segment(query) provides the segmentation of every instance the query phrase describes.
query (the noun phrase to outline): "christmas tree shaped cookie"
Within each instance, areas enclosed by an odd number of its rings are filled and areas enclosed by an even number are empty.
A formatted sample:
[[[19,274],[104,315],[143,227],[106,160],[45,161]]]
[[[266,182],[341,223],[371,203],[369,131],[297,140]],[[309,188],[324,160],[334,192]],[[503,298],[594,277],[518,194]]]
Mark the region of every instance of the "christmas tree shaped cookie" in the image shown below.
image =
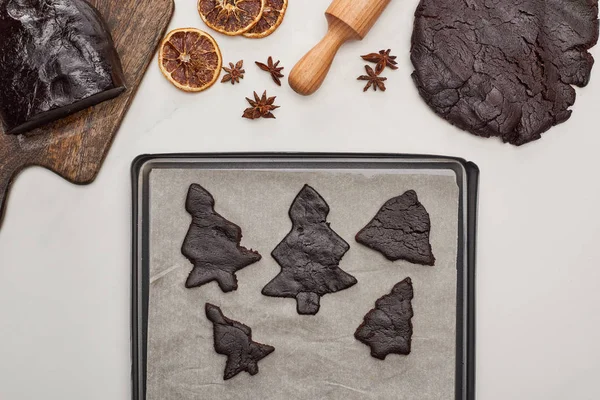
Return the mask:
[[[207,303],[205,306],[206,317],[213,323],[214,345],[215,351],[219,354],[228,356],[224,373],[224,380],[230,379],[243,371],[247,372],[251,375],[256,375],[259,371],[258,362],[270,354],[275,350],[272,346],[262,344],[252,341],[252,330],[247,326],[239,322],[231,320],[224,316],[220,308],[214,305]]]
[[[364,316],[364,321],[355,332],[355,338],[371,348],[371,355],[375,358],[384,360],[388,354],[395,354],[408,355],[411,351],[411,342],[413,331],[412,323],[413,311],[411,302],[413,298],[413,287],[410,277],[395,285],[390,294],[385,295],[376,301],[376,306]]]
[[[340,261],[350,247],[345,241],[332,230],[326,220],[329,211],[329,207],[325,200],[311,187],[306,184],[294,200],[289,212],[293,226],[291,231],[273,251],[272,255],[281,267],[281,272],[263,288],[262,293],[267,296],[296,298],[297,304],[297,312],[301,314],[314,315],[320,310],[320,297],[326,294],[340,291],[348,288],[358,283],[355,278],[339,268]]]
[[[419,202],[416,192],[411,190],[400,196],[390,199],[379,211],[370,223],[356,235],[356,241],[382,253],[389,261],[403,260],[422,265],[434,265],[435,260],[429,240],[430,234],[430,217],[424,206]]]
[[[192,221],[182,247],[182,254],[192,262],[194,266],[186,282],[186,288],[198,287],[212,281],[216,281],[224,292],[229,292],[237,289],[237,280],[235,272],[262,259],[259,253],[240,246],[242,235],[240,227],[224,218],[214,210],[215,202],[211,194],[198,184],[192,184],[189,189],[186,204],[186,209],[192,216]]]

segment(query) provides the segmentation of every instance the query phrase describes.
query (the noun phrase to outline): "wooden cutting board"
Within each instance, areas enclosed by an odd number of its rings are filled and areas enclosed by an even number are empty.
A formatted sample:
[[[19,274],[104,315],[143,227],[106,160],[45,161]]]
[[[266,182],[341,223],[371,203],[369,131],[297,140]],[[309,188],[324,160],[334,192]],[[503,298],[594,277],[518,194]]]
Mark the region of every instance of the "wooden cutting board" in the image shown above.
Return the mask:
[[[136,93],[144,74],[150,63],[173,15],[174,7],[173,0],[87,0],[98,9],[105,19],[109,27],[122,62],[128,90],[118,98],[80,112],[58,122],[19,136],[7,135],[0,129],[0,226],[4,215],[9,188],[16,176],[25,168],[31,166],[42,166],[77,184],[89,184],[95,179],[124,117]]]

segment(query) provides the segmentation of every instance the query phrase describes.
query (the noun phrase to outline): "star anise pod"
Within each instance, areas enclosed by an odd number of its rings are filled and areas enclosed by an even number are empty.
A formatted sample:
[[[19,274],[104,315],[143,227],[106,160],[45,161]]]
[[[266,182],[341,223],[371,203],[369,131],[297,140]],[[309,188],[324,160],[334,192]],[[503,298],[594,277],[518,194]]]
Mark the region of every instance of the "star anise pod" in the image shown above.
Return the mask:
[[[280,78],[285,77],[281,72],[285,67],[278,67],[280,60],[274,63],[272,58],[273,57],[269,56],[267,64],[256,62],[255,63],[259,68],[270,73],[274,81],[277,85],[281,86]]]
[[[377,63],[375,71],[376,71],[377,75],[381,74],[386,67],[388,67],[394,70],[398,69],[397,64],[398,63],[394,60],[398,57],[390,55],[391,49],[386,50],[382,50],[377,53],[371,53],[360,57],[369,62]]]
[[[245,71],[243,68],[243,60],[239,60],[234,67],[234,63],[229,63],[230,68],[224,67],[223,66],[223,70],[228,73],[223,76],[222,83],[225,83],[230,81],[232,85],[241,81],[239,80],[244,78]]]
[[[260,98],[256,92],[254,92],[254,100],[247,98],[246,99],[251,106],[244,111],[243,117],[250,119],[267,118],[271,118],[276,119],[272,112],[272,111],[280,107],[273,104],[276,98],[277,97],[267,97],[266,90]]]
[[[368,75],[363,75],[358,77],[357,80],[364,80],[368,82],[363,91],[366,92],[372,85],[375,92],[378,88],[382,91],[386,90],[384,82],[388,79],[385,77],[380,77],[370,66],[366,65],[365,68]]]

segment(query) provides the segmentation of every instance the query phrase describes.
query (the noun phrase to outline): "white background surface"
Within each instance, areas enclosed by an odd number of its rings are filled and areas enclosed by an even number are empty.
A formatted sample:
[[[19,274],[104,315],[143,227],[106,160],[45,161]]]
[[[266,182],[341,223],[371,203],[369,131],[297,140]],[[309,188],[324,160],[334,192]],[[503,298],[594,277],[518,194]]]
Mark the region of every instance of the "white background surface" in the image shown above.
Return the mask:
[[[294,94],[289,87],[278,88],[252,62],[272,55],[281,60],[287,71],[327,30],[323,13],[330,0],[291,1],[286,21],[274,35],[258,42],[215,34],[226,62],[245,59],[247,78],[238,86],[218,84],[205,93],[190,95],[176,90],[161,75],[154,61],[96,182],[88,187],[76,187],[42,169],[29,169],[15,183],[0,236],[0,399],[117,400],[130,398],[129,298],[130,274],[130,162],[137,154],[157,152],[275,151],[329,151],[427,153],[460,156],[476,162],[482,170],[479,227],[477,380],[479,400],[590,400],[600,398],[600,331],[600,182],[596,155],[600,146],[597,117],[600,100],[600,73],[597,66],[590,86],[579,91],[572,120],[547,132],[541,141],[518,148],[462,133],[434,115],[421,101],[410,79],[409,53],[412,16],[418,0],[393,1],[370,35],[363,41],[345,46],[340,52],[327,82],[315,96],[305,99]],[[399,56],[400,70],[388,72],[388,92],[362,94],[362,84],[354,79],[363,73],[361,54],[389,47]],[[239,117],[246,106],[244,97],[265,88],[278,98],[277,120],[248,121]],[[176,0],[177,8],[171,27],[204,27],[191,0]],[[600,58],[598,47],[593,53]]]

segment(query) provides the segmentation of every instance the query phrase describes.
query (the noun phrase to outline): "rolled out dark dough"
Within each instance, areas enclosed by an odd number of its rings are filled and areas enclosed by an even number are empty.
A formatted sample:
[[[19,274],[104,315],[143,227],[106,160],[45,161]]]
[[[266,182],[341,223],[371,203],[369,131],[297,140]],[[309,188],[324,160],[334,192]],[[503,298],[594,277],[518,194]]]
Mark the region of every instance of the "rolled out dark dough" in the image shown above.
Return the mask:
[[[242,231],[239,226],[228,220],[215,211],[215,200],[207,190],[198,184],[192,184],[189,189],[186,201],[186,209],[193,217],[182,247],[182,253],[194,266],[188,277],[185,285],[188,289],[198,287],[213,281],[217,282],[221,289],[225,292],[237,290],[238,284],[236,272],[260,260],[261,256],[258,252],[241,246]]]
[[[520,145],[539,139],[542,133],[554,126],[569,119],[576,95],[572,85],[584,87],[589,81],[594,60],[588,50],[598,42],[598,0],[422,0],[417,8],[412,43],[411,59],[415,68],[413,78],[422,97],[435,112],[456,126],[482,137],[496,136],[511,144]]]
[[[262,294],[266,296],[295,298],[297,303],[297,312],[302,315],[316,315],[320,308],[320,298],[326,294],[338,292],[349,288],[357,283],[356,278],[342,270],[339,266],[341,260],[350,247],[330,226],[326,219],[330,209],[324,198],[312,187],[305,185],[294,200],[289,211],[289,215],[292,222],[292,230],[272,252],[273,257],[281,267],[281,272],[263,288]]]
[[[355,333],[355,338],[371,348],[371,355],[375,358],[383,360],[390,354],[408,355],[411,351],[413,330],[412,319],[413,315],[412,301],[414,294],[411,278],[407,278],[395,285],[391,292],[378,299],[374,308],[365,315],[363,323],[358,327]]]
[[[213,323],[214,345],[215,350],[218,354],[227,355],[227,360],[224,372],[224,380],[231,379],[242,371],[246,371],[251,375],[256,375],[259,371],[258,362],[269,355],[275,350],[272,346],[259,343],[252,340],[252,332],[251,328],[237,321],[232,320],[224,316],[220,308],[208,302],[205,306],[205,312],[208,319]]]
[[[430,242],[431,223],[429,214],[425,208],[419,201],[417,194],[414,190],[409,190],[402,195],[392,198],[385,203],[374,217],[356,236],[356,241],[383,254],[390,261],[404,260],[418,264],[431,266],[435,264],[435,260]]]

